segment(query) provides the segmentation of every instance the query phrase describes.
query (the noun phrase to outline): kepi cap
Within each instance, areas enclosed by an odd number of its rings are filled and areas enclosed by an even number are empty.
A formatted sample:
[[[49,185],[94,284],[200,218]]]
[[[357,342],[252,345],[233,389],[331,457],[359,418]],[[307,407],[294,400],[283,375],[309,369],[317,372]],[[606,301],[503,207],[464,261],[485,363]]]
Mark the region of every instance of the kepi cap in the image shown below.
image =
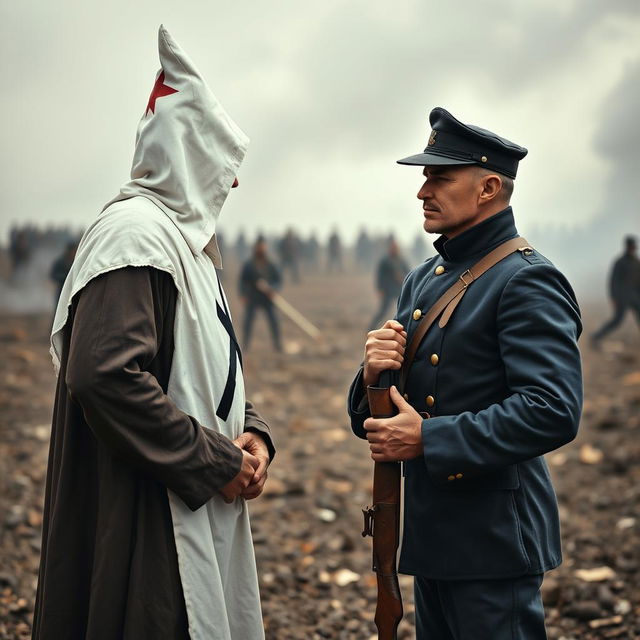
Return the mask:
[[[424,152],[396,161],[400,164],[421,166],[474,165],[482,166],[515,179],[519,161],[527,155],[528,150],[488,130],[472,125],[462,123],[446,110],[437,106],[431,112],[429,118],[432,130]]]

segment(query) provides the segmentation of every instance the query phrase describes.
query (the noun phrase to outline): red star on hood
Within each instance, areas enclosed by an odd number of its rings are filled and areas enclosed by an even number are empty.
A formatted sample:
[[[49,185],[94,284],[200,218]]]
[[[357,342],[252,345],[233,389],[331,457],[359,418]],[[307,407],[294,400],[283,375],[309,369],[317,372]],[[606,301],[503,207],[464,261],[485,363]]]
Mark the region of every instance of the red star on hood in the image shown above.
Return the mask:
[[[155,107],[156,99],[162,97],[178,92],[178,90],[164,84],[165,75],[163,70],[156,80],[146,108],[145,115],[150,111],[155,114]]]

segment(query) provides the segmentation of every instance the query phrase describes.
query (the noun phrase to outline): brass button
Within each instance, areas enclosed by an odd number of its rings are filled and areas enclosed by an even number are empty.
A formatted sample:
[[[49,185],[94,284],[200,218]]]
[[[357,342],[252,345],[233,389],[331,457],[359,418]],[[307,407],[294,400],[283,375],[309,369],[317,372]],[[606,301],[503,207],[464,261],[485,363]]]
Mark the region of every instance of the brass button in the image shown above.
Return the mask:
[[[435,398],[432,396],[430,395],[426,397],[426,400],[425,400],[428,407],[433,407],[435,403]]]
[[[430,356],[430,361],[433,366],[434,366],[438,365],[439,361],[439,357],[438,354],[435,353]]]
[[[440,275],[444,273],[445,271],[445,267],[441,265],[440,265],[436,267],[435,272],[434,270],[435,275]]]
[[[486,163],[488,160],[489,159],[485,156],[482,156],[481,158],[481,162]]]
[[[406,392],[405,394],[404,392],[403,397],[405,401],[409,401],[409,396]]]
[[[421,318],[422,314],[422,313],[420,309],[416,309],[413,313],[413,319],[417,321],[418,320]]]
[[[455,479],[461,479],[463,478],[463,474],[461,473],[457,473],[455,477],[457,478]]]
[[[449,475],[447,479],[448,481],[452,481],[455,480],[455,476],[453,475]]]

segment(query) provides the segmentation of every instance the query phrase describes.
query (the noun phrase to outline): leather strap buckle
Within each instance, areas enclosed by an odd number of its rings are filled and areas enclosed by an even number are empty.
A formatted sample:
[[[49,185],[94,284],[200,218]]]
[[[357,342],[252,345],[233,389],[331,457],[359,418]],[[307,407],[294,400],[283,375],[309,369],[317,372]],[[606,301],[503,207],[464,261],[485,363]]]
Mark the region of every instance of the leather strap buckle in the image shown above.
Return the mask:
[[[459,276],[459,278],[463,283],[465,290],[475,279],[473,275],[469,269],[468,269],[463,273]],[[465,279],[465,276],[469,278],[469,279],[468,283]]]
[[[376,509],[375,504],[373,507],[369,507],[362,509],[362,511],[364,518],[364,525],[362,533],[362,537],[370,536],[373,537],[373,527]]]

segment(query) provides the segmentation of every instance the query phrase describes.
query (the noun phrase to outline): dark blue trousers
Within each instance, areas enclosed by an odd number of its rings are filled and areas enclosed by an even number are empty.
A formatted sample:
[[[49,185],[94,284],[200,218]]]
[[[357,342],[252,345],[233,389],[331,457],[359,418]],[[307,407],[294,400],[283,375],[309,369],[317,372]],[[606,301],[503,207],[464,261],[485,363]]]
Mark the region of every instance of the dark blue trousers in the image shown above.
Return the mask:
[[[540,591],[543,575],[533,575],[509,579],[458,581],[429,580],[418,576],[415,580],[416,640],[546,640],[544,621],[544,612]]]
[[[274,348],[277,351],[282,351],[279,322],[272,302],[264,303],[256,302],[249,300],[245,313],[243,331],[243,349],[248,350],[252,332],[254,317],[258,310],[263,310],[267,316]]]

